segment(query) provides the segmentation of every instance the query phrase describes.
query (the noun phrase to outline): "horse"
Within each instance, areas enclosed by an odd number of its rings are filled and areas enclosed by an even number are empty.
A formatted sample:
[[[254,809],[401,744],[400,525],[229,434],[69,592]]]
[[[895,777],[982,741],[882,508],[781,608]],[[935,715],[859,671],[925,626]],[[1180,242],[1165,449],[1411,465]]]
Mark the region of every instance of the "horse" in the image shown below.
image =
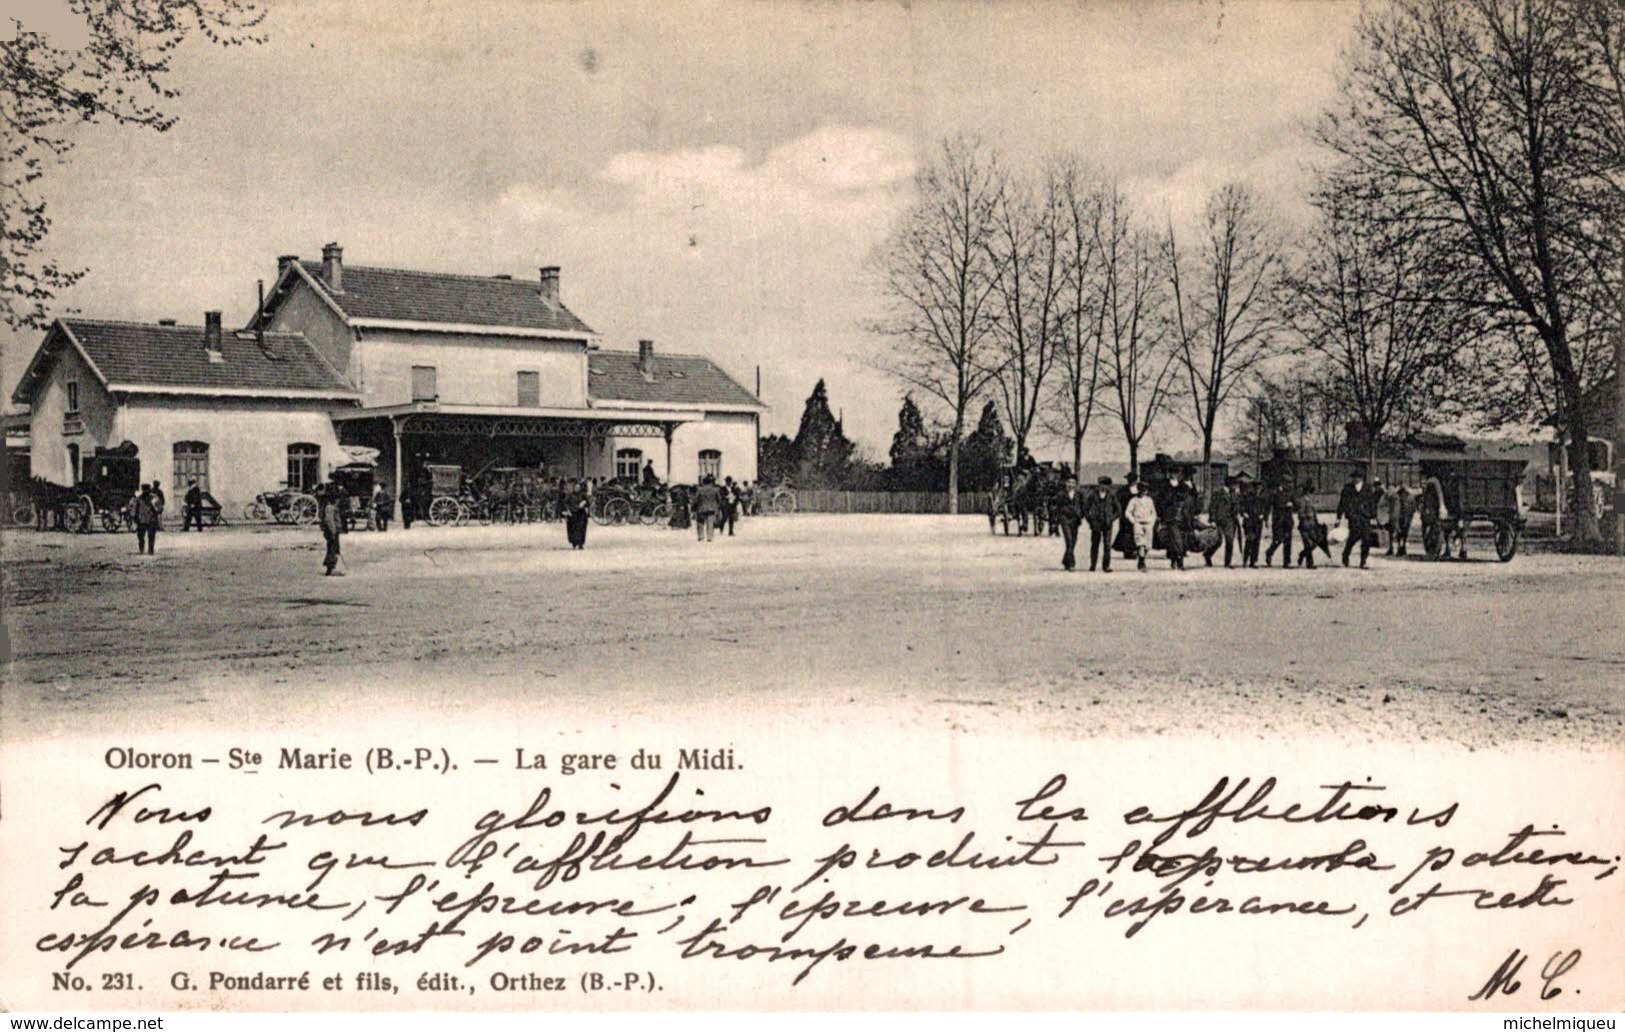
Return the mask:
[[[1012,521],[1016,524],[1018,536],[1027,533],[1030,525],[1034,536],[1041,536],[1051,521],[1049,516],[1053,501],[1062,489],[1062,480],[1055,471],[1045,465],[1007,471],[996,485],[989,511],[990,531],[996,533],[1001,520],[1004,532],[1008,537]]]
[[[78,500],[80,494],[72,488],[56,484],[40,476],[31,477],[30,489],[31,502],[35,512],[36,529],[42,531],[47,529],[66,530],[66,513],[69,506]]]

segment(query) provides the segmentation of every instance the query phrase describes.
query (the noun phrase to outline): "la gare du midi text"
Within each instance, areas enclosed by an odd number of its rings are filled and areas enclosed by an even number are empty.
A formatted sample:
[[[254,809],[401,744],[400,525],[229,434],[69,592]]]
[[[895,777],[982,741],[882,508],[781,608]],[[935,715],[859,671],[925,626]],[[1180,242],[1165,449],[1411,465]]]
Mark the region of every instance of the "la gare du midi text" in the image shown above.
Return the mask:
[[[221,757],[195,757],[191,752],[154,752],[125,747],[110,747],[103,756],[106,767],[116,770],[191,770],[197,765],[222,764],[232,770],[258,770],[267,766],[282,770],[316,771],[455,770],[460,768],[445,748],[375,746],[359,754],[333,747],[322,750],[284,746],[268,752],[233,746]],[[515,747],[511,761],[511,770],[556,770],[565,776],[587,771],[613,771],[626,767],[636,770],[661,770],[666,758],[661,753],[639,748],[629,758],[613,752],[547,754]],[[676,770],[733,771],[742,769],[732,747],[677,749]],[[494,757],[477,757],[472,762],[481,765],[501,765],[505,761]]]

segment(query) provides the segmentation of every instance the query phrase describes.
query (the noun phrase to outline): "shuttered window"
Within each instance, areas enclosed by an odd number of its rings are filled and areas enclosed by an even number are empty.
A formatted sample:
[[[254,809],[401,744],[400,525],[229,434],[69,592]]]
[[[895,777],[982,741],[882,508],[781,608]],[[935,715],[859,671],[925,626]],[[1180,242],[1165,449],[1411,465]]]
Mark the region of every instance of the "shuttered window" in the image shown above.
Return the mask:
[[[517,404],[521,407],[540,407],[540,395],[539,372],[531,370],[522,370],[517,372]]]
[[[412,398],[413,402],[422,401],[438,401],[437,376],[436,367],[430,366],[412,366]]]

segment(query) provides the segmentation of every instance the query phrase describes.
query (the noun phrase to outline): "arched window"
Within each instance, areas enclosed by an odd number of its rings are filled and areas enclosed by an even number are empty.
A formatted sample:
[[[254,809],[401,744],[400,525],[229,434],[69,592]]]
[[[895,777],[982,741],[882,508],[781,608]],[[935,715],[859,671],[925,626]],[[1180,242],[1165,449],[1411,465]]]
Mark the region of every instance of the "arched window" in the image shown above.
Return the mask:
[[[81,480],[80,457],[80,447],[76,444],[67,445],[68,471],[68,485],[77,485]]]
[[[630,448],[625,448],[615,451],[615,473],[616,477],[636,479],[640,476],[643,454],[640,449]]]
[[[722,467],[722,456],[720,450],[708,449],[698,452],[698,471],[701,478],[708,476],[716,477],[720,479]]]
[[[203,492],[209,492],[209,446],[206,442],[182,441],[173,445],[173,489],[177,497],[183,496],[193,480]]]
[[[320,482],[320,446],[310,443],[295,443],[289,445],[287,451],[287,486],[291,489],[311,492]]]

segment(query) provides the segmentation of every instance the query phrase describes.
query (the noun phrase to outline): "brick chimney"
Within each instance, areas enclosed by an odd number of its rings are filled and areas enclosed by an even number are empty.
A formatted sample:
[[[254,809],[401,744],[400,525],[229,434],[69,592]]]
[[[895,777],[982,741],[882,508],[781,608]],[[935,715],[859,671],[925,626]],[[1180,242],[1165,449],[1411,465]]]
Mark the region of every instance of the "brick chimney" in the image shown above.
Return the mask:
[[[325,244],[322,251],[323,259],[323,278],[330,290],[334,293],[343,293],[343,280],[342,247],[336,242]]]
[[[539,292],[544,301],[557,308],[560,304],[560,268],[556,266],[542,266],[540,270],[540,283]]]
[[[222,343],[222,311],[205,311],[205,347],[211,362],[218,362],[223,361]]]
[[[653,340],[641,339],[639,343],[639,368],[645,379],[652,379],[654,374],[654,359],[655,345]]]

